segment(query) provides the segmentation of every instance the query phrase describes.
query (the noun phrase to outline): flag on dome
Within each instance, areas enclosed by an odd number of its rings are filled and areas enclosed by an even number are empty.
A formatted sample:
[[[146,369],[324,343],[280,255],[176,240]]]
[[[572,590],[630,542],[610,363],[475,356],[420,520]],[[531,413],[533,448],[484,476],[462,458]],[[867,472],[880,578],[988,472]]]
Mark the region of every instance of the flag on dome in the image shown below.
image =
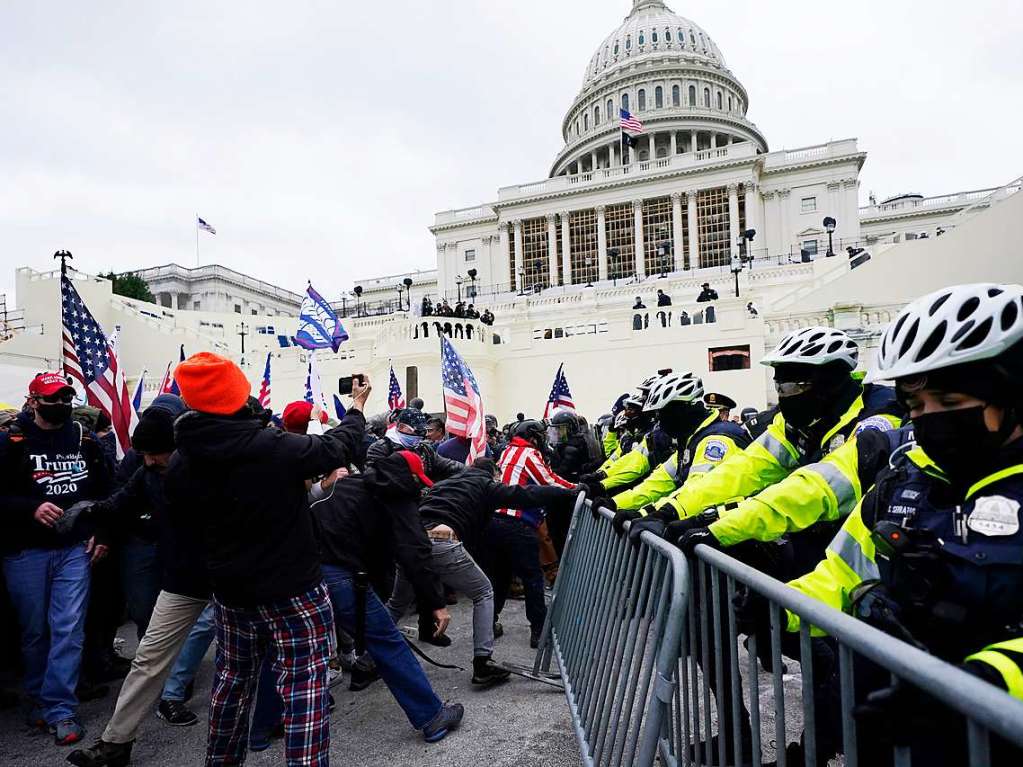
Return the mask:
[[[643,130],[643,126],[640,120],[633,115],[628,110],[622,109],[620,111],[620,126],[621,130],[636,133],[641,133]]]
[[[202,218],[197,216],[197,227],[211,234],[216,235],[216,231],[214,227],[210,225]]]
[[[140,414],[142,397],[144,389],[144,382],[147,372],[144,368],[138,379],[132,399],[132,405],[137,415]]]
[[[61,300],[63,355],[63,367],[66,374],[81,384],[85,391],[88,404],[101,410],[109,417],[116,440],[116,453],[120,459],[130,447],[130,439],[138,420],[124,374],[106,336],[85,305],[81,297],[69,279],[61,275]]]
[[[343,342],[349,337],[336,313],[310,283],[307,288],[306,297],[302,302],[299,318],[299,328],[294,337],[295,344],[309,350],[330,348],[336,353]]]
[[[442,383],[446,413],[446,430],[453,435],[467,438],[470,444],[466,463],[471,464],[478,457],[486,454],[486,430],[484,409],[480,389],[472,372],[446,337],[441,336],[442,354]]]
[[[388,397],[388,406],[391,411],[398,409],[402,409],[406,407],[406,402],[395,374],[393,367],[391,365],[390,370]]]
[[[271,353],[268,352],[267,356],[259,393],[257,398],[260,405],[266,409],[270,409],[271,399]]]
[[[572,413],[576,412],[573,399],[563,369],[563,362],[559,367],[545,409],[543,417],[545,419],[560,410]]]

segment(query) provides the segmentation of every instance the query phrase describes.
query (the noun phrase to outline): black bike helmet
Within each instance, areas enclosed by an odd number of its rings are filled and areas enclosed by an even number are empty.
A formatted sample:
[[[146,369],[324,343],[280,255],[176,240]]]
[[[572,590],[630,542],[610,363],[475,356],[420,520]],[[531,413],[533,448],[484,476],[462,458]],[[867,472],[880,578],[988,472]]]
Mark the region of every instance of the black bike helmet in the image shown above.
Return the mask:
[[[528,441],[532,441],[538,444],[542,444],[546,439],[546,430],[543,423],[539,421],[531,419],[527,419],[514,424],[511,431],[511,436],[521,438]]]

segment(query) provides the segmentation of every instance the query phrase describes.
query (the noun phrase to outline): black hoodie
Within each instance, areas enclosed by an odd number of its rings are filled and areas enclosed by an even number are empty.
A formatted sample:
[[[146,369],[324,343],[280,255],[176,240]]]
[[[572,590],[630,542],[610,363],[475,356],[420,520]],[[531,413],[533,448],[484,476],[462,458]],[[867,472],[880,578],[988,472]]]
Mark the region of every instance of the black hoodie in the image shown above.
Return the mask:
[[[189,411],[175,422],[176,451],[165,476],[165,491],[173,509],[196,515],[204,530],[207,566],[215,596],[226,605],[243,607],[265,604],[301,595],[319,584],[321,576],[304,481],[359,460],[365,428],[364,416],[357,410],[350,410],[339,426],[319,436],[293,434],[265,427],[259,418],[244,411],[233,416],[219,416]]]
[[[403,458],[395,453],[374,461],[364,474],[351,476],[336,482],[330,495],[312,504],[312,512],[323,563],[356,572],[367,572],[375,588],[388,596],[393,584],[394,564],[399,565],[412,584],[420,607],[430,611],[444,607],[446,603],[440,583],[432,567],[432,548],[417,510],[420,488]]]

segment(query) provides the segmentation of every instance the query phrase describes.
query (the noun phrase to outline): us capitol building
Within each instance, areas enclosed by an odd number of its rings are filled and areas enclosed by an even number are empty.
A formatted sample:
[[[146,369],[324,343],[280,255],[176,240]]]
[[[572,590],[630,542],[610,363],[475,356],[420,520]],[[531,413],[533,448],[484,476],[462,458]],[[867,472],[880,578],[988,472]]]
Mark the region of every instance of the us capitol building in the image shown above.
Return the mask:
[[[422,396],[431,410],[442,409],[438,333],[450,335],[478,378],[488,410],[506,421],[519,411],[540,415],[558,365],[563,363],[578,409],[593,418],[606,411],[613,399],[659,368],[689,369],[703,376],[707,390],[727,393],[742,405],[765,406],[770,394],[769,376],[758,360],[785,332],[812,324],[839,326],[860,340],[864,366],[883,327],[910,299],[946,284],[971,281],[1023,282],[1023,265],[1007,255],[1015,234],[1009,229],[1023,213],[1019,179],[997,187],[933,197],[905,194],[859,207],[859,174],[867,157],[853,138],[776,152],[749,116],[750,96],[708,33],[658,0],[633,0],[631,11],[586,60],[580,89],[561,122],[564,145],[542,180],[501,187],[488,203],[437,212],[431,231],[436,237],[436,268],[356,281],[356,291],[337,302],[352,340],[336,355],[319,353],[318,365],[328,391],[339,376],[366,369],[377,383],[370,410],[385,410],[387,369],[392,363],[407,397]],[[112,295],[108,281],[77,274],[79,291],[107,332],[117,325],[122,361],[128,371],[150,370],[149,395],[182,343],[187,352],[210,348],[242,360],[257,389],[267,352],[272,353],[274,409],[302,396],[306,370],[305,352],[283,344],[296,331],[299,295],[225,268],[166,266],[140,270],[158,301],[153,305]],[[21,328],[0,345],[0,401],[24,387],[23,369],[54,368],[61,341],[55,276],[23,268],[16,275]],[[492,326],[453,317],[419,316],[423,296],[489,308],[497,318]],[[633,141],[623,142],[618,110],[627,110],[644,125]],[[720,299],[697,304],[702,283],[710,283]],[[671,296],[672,306],[656,307],[657,289]],[[633,309],[637,296],[647,308]]]

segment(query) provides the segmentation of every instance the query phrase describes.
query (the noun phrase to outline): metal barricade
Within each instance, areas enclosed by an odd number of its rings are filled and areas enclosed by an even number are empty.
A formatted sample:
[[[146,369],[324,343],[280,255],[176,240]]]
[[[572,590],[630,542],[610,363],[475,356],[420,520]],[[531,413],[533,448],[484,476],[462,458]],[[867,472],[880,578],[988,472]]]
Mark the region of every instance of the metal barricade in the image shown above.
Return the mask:
[[[687,587],[686,563],[680,551],[647,533],[644,546],[635,546],[612,532],[611,515],[605,509],[591,515],[589,502],[580,497],[577,502],[534,667],[536,675],[548,671],[553,657],[557,661],[563,680],[584,765],[651,765],[656,756],[660,735],[667,722],[674,690],[680,638],[685,614]]]
[[[780,767],[786,766],[786,744],[802,740],[802,765],[825,765],[837,750],[846,767],[873,767],[877,753],[861,754],[854,708],[871,687],[853,690],[858,673],[868,666],[883,675],[883,684],[897,682],[921,690],[943,709],[963,717],[962,760],[952,753],[915,761],[907,740],[890,749],[894,767],[968,764],[972,767],[1023,763],[1015,750],[1007,763],[1001,753],[1023,746],[1023,702],[934,656],[817,601],[719,551],[699,545],[691,572],[682,552],[647,532],[638,546],[612,532],[610,512],[591,514],[589,502],[579,497],[533,671],[539,676],[556,660],[562,676],[584,765],[651,765],[656,757],[662,765],[759,764],[772,760]],[[770,626],[766,636],[741,634],[735,607],[736,593],[744,589],[766,600]],[[785,632],[786,610],[800,617],[799,633]],[[827,712],[818,712],[814,689],[827,691]],[[833,655],[833,669],[817,661],[821,647]],[[819,742],[818,731],[835,735],[829,747]],[[935,733],[934,743],[949,743],[948,732]],[[819,729],[818,716],[835,722]]]

